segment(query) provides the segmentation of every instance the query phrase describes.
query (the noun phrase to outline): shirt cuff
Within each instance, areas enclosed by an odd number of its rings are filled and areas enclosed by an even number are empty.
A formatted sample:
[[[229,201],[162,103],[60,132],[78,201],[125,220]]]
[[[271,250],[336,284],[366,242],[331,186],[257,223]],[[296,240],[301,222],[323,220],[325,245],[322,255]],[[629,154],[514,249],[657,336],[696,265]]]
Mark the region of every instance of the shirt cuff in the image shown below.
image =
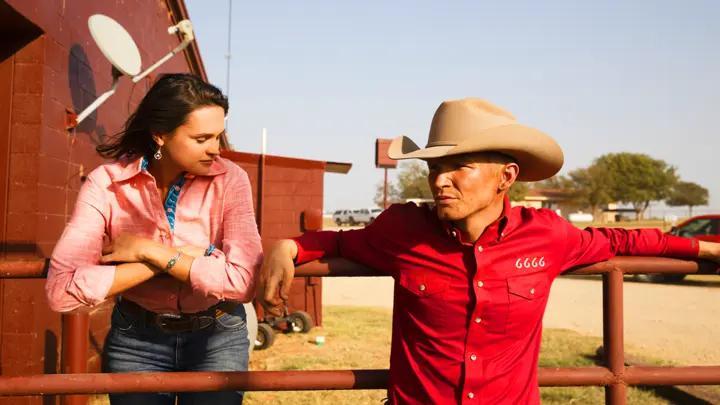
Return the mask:
[[[667,257],[688,258],[694,258],[698,256],[699,250],[699,245],[698,240],[691,238],[680,237],[672,235],[666,235],[666,245],[662,255]]]
[[[206,297],[212,297],[220,300],[224,299],[223,294],[224,283],[226,278],[225,261],[224,259],[213,256],[196,257],[191,265],[189,277],[191,288],[195,291],[199,292]]]
[[[333,256],[337,250],[337,239],[339,232],[322,231],[320,232],[307,232],[300,236],[292,239],[296,243],[298,252],[295,261],[296,265],[319,259],[326,256]]]
[[[98,305],[106,300],[114,279],[116,270],[116,266],[108,265],[91,265],[78,267],[76,270],[71,283],[68,287],[67,292],[85,305],[92,306]]]

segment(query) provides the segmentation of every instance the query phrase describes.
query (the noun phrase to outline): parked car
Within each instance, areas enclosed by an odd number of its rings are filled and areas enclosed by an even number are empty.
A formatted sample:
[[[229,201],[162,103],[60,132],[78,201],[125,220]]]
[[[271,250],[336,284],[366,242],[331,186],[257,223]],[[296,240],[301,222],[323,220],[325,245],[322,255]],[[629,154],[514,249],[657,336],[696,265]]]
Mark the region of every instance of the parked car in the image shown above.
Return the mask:
[[[383,210],[379,208],[360,208],[362,209],[346,210],[338,210],[333,213],[333,221],[339,226],[345,224],[352,225],[350,226],[361,224],[366,225],[374,221]]]
[[[332,218],[334,223],[335,222],[337,226],[340,226],[345,223],[349,223],[349,218],[352,212],[352,210],[337,210],[333,213]]]
[[[700,240],[712,242],[720,242],[720,215],[705,215],[693,217],[672,228],[669,233],[679,236],[688,237],[692,237]]]
[[[703,215],[690,218],[676,226],[672,227],[668,234],[685,237],[694,238],[701,241],[720,242],[720,215]],[[655,282],[675,282],[683,280],[685,276],[684,274],[644,274],[635,276],[639,281]]]

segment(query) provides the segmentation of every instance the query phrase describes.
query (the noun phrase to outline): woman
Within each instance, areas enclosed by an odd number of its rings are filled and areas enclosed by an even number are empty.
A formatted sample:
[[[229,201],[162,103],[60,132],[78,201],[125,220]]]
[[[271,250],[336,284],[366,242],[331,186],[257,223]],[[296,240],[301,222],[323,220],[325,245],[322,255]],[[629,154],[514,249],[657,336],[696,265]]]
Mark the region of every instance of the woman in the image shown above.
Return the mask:
[[[102,165],[89,174],[79,194],[73,215],[52,255],[46,288],[48,299],[53,310],[63,312],[96,305],[111,297],[116,297],[111,326],[104,348],[104,368],[110,372],[155,371],[242,371],[247,369],[248,343],[244,309],[240,303],[253,299],[255,277],[262,260],[261,244],[254,217],[249,180],[246,173],[232,162],[219,157],[220,140],[225,134],[224,119],[228,109],[227,99],[218,89],[189,74],[169,74],[160,78],[147,93],[121,133],[109,143],[98,147],[97,152],[115,162]],[[176,395],[180,403],[236,404],[242,402],[242,392],[217,392],[213,393],[180,393],[118,394],[109,396],[112,404],[174,404]]]

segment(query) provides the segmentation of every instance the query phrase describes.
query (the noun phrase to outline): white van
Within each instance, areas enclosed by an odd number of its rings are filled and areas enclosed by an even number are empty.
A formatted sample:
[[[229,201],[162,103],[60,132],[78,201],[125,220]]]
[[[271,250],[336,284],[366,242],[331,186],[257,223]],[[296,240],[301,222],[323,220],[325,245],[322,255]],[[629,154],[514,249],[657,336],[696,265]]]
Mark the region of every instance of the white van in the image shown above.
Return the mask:
[[[361,209],[347,210],[338,210],[333,213],[333,221],[339,226],[346,224],[353,226],[360,224],[366,225],[374,221],[383,210],[379,208],[359,208]]]

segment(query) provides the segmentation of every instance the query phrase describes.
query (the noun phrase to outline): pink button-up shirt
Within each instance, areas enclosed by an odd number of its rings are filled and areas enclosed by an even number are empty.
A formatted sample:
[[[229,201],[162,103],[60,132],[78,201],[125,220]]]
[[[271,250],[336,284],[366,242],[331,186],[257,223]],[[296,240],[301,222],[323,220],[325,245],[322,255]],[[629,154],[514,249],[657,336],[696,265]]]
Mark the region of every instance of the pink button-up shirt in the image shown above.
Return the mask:
[[[246,173],[238,166],[227,159],[217,158],[207,176],[188,176],[180,191],[175,213],[174,231],[170,226],[155,180],[150,173],[142,169],[142,158],[105,164],[92,171],[81,188],[73,214],[52,254],[46,287],[46,291],[51,308],[56,311],[69,311],[80,307],[97,305],[106,299],[117,269],[116,265],[100,265],[99,261],[104,241],[112,240],[122,233],[129,233],[177,247],[188,245],[206,247],[213,243],[217,248],[208,256],[195,258],[191,266],[189,283],[183,283],[168,275],[159,275],[122,293],[123,297],[135,302],[151,311],[166,313],[191,313],[204,310],[222,300],[246,302],[253,298],[255,277],[262,262],[262,248],[254,216],[250,184]]]

